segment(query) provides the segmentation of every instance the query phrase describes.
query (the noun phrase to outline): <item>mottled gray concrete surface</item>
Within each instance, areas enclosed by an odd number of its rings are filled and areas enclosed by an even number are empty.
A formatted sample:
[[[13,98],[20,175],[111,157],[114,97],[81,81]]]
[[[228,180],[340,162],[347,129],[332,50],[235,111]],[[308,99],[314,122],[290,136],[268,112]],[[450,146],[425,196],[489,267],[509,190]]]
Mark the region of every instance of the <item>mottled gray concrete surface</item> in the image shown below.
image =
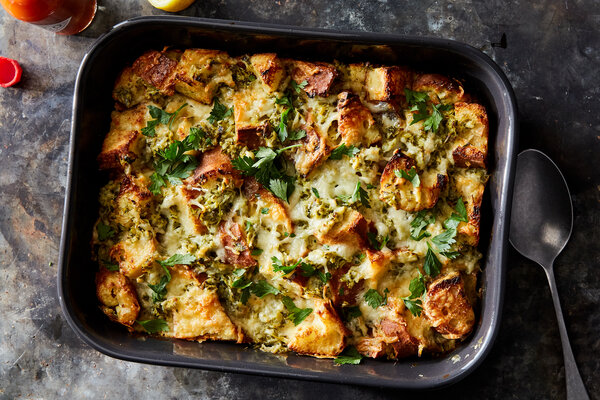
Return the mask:
[[[144,0],[100,0],[100,10],[91,28],[76,37],[60,37],[14,20],[0,9],[0,55],[18,59],[26,70],[21,85],[0,92],[0,399],[111,398],[179,399],[188,398],[275,398],[312,399],[322,397],[374,399],[400,397],[394,391],[143,365],[115,360],[93,350],[79,340],[62,317],[56,294],[56,274],[65,182],[73,82],[81,58],[94,39],[121,20],[140,15],[161,14]],[[536,147],[548,153],[564,171],[574,199],[575,222],[572,240],[555,264],[558,286],[576,359],[591,397],[600,399],[600,253],[598,249],[600,217],[600,4],[599,0],[561,1],[413,1],[405,1],[283,0],[275,1],[203,0],[180,14],[338,29],[390,32],[443,37],[461,40],[483,50],[501,66],[514,86],[520,107],[521,125],[521,148]],[[461,383],[441,392],[404,395],[412,397],[457,397],[469,399],[565,398],[564,373],[559,337],[550,295],[542,270],[511,250],[502,327],[494,348],[481,367]],[[506,48],[495,46],[506,33]]]

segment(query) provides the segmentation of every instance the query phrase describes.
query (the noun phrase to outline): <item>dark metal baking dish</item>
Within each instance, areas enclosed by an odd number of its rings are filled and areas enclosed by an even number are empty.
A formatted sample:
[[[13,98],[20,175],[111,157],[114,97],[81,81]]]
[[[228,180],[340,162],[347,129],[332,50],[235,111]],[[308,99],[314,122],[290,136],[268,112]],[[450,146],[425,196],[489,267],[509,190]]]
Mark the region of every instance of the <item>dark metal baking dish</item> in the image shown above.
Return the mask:
[[[460,380],[480,364],[489,351],[498,331],[502,305],[517,132],[516,107],[513,91],[504,74],[487,56],[472,47],[448,40],[380,34],[339,32],[195,18],[162,16],[137,18],[119,24],[107,34],[97,40],[82,61],[74,91],[68,172],[58,278],[58,294],[63,311],[69,324],[86,343],[103,353],[121,359],[140,362],[333,382],[416,389],[440,387]],[[110,323],[98,308],[94,288],[94,274],[97,267],[90,259],[89,241],[98,209],[97,194],[106,177],[100,173],[95,160],[109,126],[113,103],[110,93],[117,74],[145,50],[160,49],[164,46],[224,49],[233,55],[264,51],[276,52],[284,56],[320,60],[365,61],[404,64],[419,70],[438,72],[463,79],[468,92],[475,93],[488,109],[490,122],[490,147],[489,166],[491,177],[484,202],[481,250],[485,255],[481,280],[483,291],[478,323],[472,335],[453,352],[443,357],[402,360],[396,363],[382,360],[364,360],[361,365],[335,366],[331,360],[293,355],[273,355],[235,344],[212,342],[200,343],[133,336],[117,324]]]

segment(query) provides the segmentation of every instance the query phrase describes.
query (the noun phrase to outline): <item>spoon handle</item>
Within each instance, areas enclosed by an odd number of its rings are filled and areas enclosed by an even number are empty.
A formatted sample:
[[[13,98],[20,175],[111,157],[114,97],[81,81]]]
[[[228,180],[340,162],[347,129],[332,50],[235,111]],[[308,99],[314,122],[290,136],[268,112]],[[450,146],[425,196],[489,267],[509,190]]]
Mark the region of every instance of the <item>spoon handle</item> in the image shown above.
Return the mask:
[[[575,360],[573,355],[564,320],[555,281],[552,265],[548,268],[544,268],[549,282],[552,297],[557,318],[562,345],[565,367],[567,400],[590,400],[587,393],[581,377]]]

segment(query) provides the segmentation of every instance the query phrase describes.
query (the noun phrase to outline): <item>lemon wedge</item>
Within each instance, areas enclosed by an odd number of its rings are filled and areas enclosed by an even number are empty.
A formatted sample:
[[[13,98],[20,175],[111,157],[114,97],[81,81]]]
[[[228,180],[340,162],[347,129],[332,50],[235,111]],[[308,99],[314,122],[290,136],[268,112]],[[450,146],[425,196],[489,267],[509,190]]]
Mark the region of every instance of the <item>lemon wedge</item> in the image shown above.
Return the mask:
[[[172,12],[176,12],[181,11],[185,9],[191,5],[196,0],[148,0],[152,6],[165,11]]]

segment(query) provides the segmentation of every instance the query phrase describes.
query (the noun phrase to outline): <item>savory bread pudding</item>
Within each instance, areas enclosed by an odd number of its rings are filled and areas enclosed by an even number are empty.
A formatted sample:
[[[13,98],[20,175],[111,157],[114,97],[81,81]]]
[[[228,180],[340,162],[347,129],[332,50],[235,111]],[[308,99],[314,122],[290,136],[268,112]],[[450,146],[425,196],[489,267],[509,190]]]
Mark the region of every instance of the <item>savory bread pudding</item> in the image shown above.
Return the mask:
[[[216,49],[166,50],[146,52],[119,75],[112,94],[116,105],[98,160],[101,169],[108,171],[109,180],[99,193],[100,209],[92,240],[94,258],[99,263],[95,286],[101,310],[111,319],[134,331],[194,341],[221,340],[249,343],[269,352],[291,351],[318,357],[336,357],[337,363],[358,363],[362,357],[401,357],[450,351],[473,330],[478,293],[480,208],[486,180],[488,125],[486,109],[465,92],[460,82],[441,75],[419,73],[402,66],[332,63],[281,58],[273,53],[233,56]]]

